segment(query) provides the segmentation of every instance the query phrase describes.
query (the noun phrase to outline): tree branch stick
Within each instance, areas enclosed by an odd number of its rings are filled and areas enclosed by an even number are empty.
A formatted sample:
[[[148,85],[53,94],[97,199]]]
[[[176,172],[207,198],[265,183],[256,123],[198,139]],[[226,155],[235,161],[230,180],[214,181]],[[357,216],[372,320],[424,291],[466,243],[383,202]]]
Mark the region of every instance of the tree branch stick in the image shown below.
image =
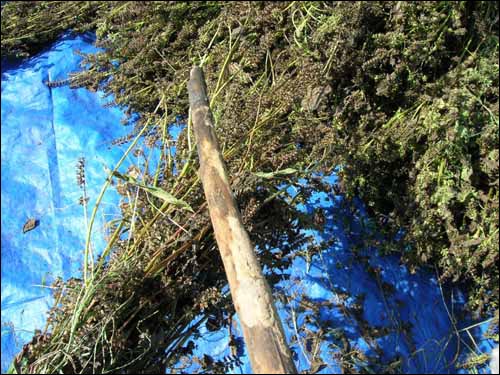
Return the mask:
[[[214,121],[209,106],[206,86],[202,70],[195,66],[191,71],[188,87],[190,106],[200,162],[200,174],[216,239],[224,265],[235,309],[239,317],[254,373],[297,373],[290,351],[287,345],[282,325],[274,304],[271,290],[263,274],[252,244],[245,229],[234,198],[231,191],[225,166],[214,129]]]

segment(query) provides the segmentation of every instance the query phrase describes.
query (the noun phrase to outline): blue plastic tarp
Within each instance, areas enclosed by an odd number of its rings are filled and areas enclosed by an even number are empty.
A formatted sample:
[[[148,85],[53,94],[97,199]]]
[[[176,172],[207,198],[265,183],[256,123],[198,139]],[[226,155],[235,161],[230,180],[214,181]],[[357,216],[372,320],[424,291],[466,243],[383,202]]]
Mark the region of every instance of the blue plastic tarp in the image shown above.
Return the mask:
[[[119,110],[102,108],[102,104],[108,100],[85,89],[73,90],[66,86],[51,89],[44,82],[68,78],[69,73],[79,70],[80,57],[72,52],[76,49],[86,52],[96,51],[89,36],[72,37],[66,36],[48,50],[25,62],[14,64],[2,63],[1,114],[1,251],[2,371],[5,371],[13,357],[32,336],[35,328],[44,328],[46,313],[52,302],[49,289],[45,287],[56,277],[68,278],[79,274],[85,245],[86,227],[83,208],[78,202],[84,191],[76,183],[76,165],[79,158],[84,157],[86,161],[85,174],[90,208],[95,201],[107,174],[104,167],[112,168],[124,151],[109,145],[113,140],[126,134],[126,129],[119,124],[124,114]],[[117,214],[118,195],[110,190],[106,195],[95,226],[92,243],[96,250],[104,248],[104,223]],[[30,217],[39,221],[39,226],[23,235],[23,226]]]
[[[13,357],[32,336],[35,329],[44,327],[46,313],[52,302],[49,289],[45,287],[55,277],[67,278],[80,275],[87,228],[83,207],[77,203],[82,191],[76,182],[76,164],[79,157],[85,157],[87,194],[91,208],[107,175],[106,167],[112,169],[124,150],[110,145],[111,141],[128,133],[120,124],[124,113],[118,109],[103,108],[102,104],[109,100],[84,89],[73,90],[68,87],[48,88],[43,82],[67,78],[68,74],[79,69],[80,58],[72,51],[94,52],[90,36],[71,37],[66,35],[52,47],[26,62],[2,66],[1,145],[1,172],[2,330],[2,371],[6,370]],[[383,355],[385,360],[399,360],[401,368],[407,373],[430,372],[455,373],[457,364],[469,353],[489,353],[493,342],[479,339],[487,324],[467,329],[476,322],[466,318],[454,323],[453,316],[463,309],[465,298],[458,290],[442,290],[433,273],[421,271],[411,275],[395,256],[381,258],[374,249],[363,249],[364,263],[351,252],[356,235],[360,235],[365,216],[361,205],[356,213],[346,209],[340,196],[318,193],[302,209],[309,212],[319,207],[324,208],[326,223],[324,232],[310,232],[318,242],[334,238],[335,244],[307,262],[298,257],[276,288],[289,296],[286,308],[279,303],[279,312],[284,322],[287,338],[298,337],[300,344],[291,346],[300,371],[309,368],[312,351],[316,351],[327,365],[319,373],[341,372],[334,355],[339,352],[339,332],[344,331],[350,347],[372,356]],[[195,354],[209,354],[218,359],[231,355],[227,329],[213,332],[202,326],[201,337],[195,338]],[[105,244],[105,222],[117,215],[118,194],[111,189],[105,197],[91,241],[96,252],[103,249]],[[366,327],[340,307],[351,307],[362,303],[362,320],[386,332],[372,342],[366,342],[364,331]],[[315,318],[328,328],[327,339],[314,349],[304,336],[305,328],[314,331],[318,326],[310,323]],[[322,306],[316,316],[299,309],[300,301],[304,297]],[[251,371],[247,355],[242,347],[241,363],[232,369],[232,373],[247,373]],[[23,235],[22,228],[29,217],[39,220],[39,226]],[[352,364],[359,369],[368,368],[362,360],[356,359]],[[333,185],[336,179],[334,174],[325,178]],[[368,266],[377,271],[377,277],[367,271]],[[468,332],[475,340],[469,341]],[[128,164],[138,164],[135,159]]]
[[[314,351],[327,366],[320,369],[318,373],[342,373],[339,363],[335,358],[344,344],[340,335],[344,332],[352,352],[359,351],[372,359],[371,364],[356,357],[343,359],[352,364],[357,371],[380,373],[385,369],[373,367],[373,358],[385,363],[394,362],[403,373],[467,373],[458,367],[470,354],[490,353],[495,342],[481,338],[489,324],[485,323],[477,325],[466,313],[463,318],[458,318],[464,311],[466,297],[457,289],[442,289],[434,273],[422,270],[412,275],[396,256],[380,256],[376,249],[365,249],[354,253],[352,249],[366,226],[366,215],[361,204],[357,204],[358,209],[353,213],[342,196],[316,192],[308,203],[299,207],[305,212],[312,213],[319,208],[324,209],[325,225],[323,232],[307,231],[319,243],[335,238],[334,244],[319,255],[314,256],[308,261],[303,257],[297,257],[276,288],[289,298],[287,306],[278,305],[288,341],[294,336],[299,338],[298,343],[291,346],[299,372],[310,369]],[[206,353],[218,358],[230,356],[228,333],[227,329],[214,332],[204,331],[201,338],[197,340],[196,354],[200,356]],[[306,335],[306,331],[317,332],[320,326],[323,331],[325,339],[315,348]],[[245,352],[242,358],[243,364],[234,368],[230,373],[249,373],[251,369]],[[367,340],[365,323],[381,332],[379,337],[373,340]],[[301,302],[312,302],[320,308],[318,313],[300,309]],[[351,310],[346,313],[346,308],[353,308],[355,304],[362,305],[361,317],[354,315]],[[336,175],[324,177],[325,183],[336,184]],[[378,276],[368,271],[369,266]],[[488,368],[484,366],[481,371],[488,372]],[[290,196],[294,194],[293,189],[289,189]]]

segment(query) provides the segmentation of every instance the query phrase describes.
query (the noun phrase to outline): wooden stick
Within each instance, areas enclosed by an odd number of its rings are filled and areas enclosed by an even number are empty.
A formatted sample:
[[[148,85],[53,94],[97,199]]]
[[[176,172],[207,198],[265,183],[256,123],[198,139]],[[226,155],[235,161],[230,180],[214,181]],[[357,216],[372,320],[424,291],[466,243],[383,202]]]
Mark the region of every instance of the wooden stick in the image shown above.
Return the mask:
[[[287,345],[282,325],[274,304],[270,287],[264,277],[253,246],[245,229],[234,198],[231,191],[225,166],[214,129],[214,121],[209,106],[206,86],[202,70],[196,66],[191,70],[188,88],[191,114],[197,143],[200,163],[200,175],[208,205],[215,236],[224,265],[234,305],[239,318],[254,373],[279,373],[286,374],[297,373],[290,351]]]

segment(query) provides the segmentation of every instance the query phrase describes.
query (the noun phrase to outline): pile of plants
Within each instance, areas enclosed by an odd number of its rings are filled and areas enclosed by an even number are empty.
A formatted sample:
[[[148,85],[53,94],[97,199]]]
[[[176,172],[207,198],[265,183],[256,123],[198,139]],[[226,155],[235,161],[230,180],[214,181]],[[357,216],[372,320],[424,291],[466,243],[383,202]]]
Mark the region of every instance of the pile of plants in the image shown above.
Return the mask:
[[[105,187],[113,183],[123,197],[122,208],[123,219],[110,225],[110,243],[99,260],[92,264],[88,244],[82,280],[59,281],[54,285],[56,302],[46,326],[16,358],[15,365],[21,372],[163,372],[193,352],[188,341],[199,325],[228,326],[232,310],[229,295],[221,293],[226,283],[197,171],[198,161],[188,114],[187,82],[192,64],[203,65],[217,132],[235,194],[248,230],[273,283],[290,263],[297,249],[309,245],[312,255],[322,250],[305,236],[300,229],[322,226],[317,215],[307,215],[297,210],[297,203],[306,201],[313,190],[329,189],[316,176],[340,167],[338,193],[350,198],[358,197],[366,204],[374,230],[385,238],[367,236],[362,246],[375,245],[387,253],[398,254],[410,269],[437,268],[443,282],[463,286],[469,295],[469,308],[479,316],[498,314],[498,130],[498,3],[492,2],[8,2],[2,6],[2,58],[31,57],[69,29],[75,32],[95,31],[100,52],[83,56],[83,70],[66,78],[72,86],[104,91],[110,98],[109,105],[124,108],[128,116],[120,126],[130,126],[130,135],[114,143],[128,146],[126,153],[140,153],[137,141],[162,149],[162,157],[153,175],[145,167],[112,173]],[[197,359],[203,371],[225,371],[236,363],[235,357],[220,361]],[[177,141],[168,134],[171,125],[187,123]],[[295,186],[300,193],[293,199],[286,194],[287,186]],[[171,158],[169,149],[175,144],[177,153]],[[309,185],[298,183],[302,177]]]

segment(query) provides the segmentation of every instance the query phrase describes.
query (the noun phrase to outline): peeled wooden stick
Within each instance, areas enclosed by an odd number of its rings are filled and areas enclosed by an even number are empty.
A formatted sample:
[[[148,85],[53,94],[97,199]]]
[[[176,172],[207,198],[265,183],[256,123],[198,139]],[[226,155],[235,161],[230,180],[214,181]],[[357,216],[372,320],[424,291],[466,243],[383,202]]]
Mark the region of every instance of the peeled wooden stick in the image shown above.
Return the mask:
[[[188,86],[190,107],[194,131],[197,143],[200,166],[199,174],[202,182],[216,239],[224,265],[229,284],[234,305],[239,318],[252,367],[254,373],[279,373],[286,374],[297,373],[290,351],[287,345],[283,329],[273,301],[271,290],[263,274],[252,244],[246,231],[229,185],[226,169],[214,130],[214,121],[209,106],[206,86],[202,70],[195,66],[191,71]]]

